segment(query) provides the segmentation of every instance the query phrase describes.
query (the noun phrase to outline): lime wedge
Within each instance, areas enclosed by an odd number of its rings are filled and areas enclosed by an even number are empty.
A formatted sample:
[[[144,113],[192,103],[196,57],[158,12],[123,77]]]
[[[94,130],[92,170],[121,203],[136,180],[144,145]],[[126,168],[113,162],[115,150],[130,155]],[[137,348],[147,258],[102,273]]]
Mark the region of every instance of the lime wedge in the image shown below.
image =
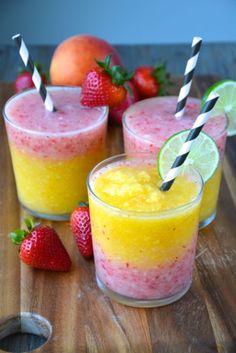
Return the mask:
[[[236,134],[236,81],[230,80],[221,80],[209,87],[203,96],[202,101],[202,105],[205,103],[208,97],[211,92],[218,93],[220,97],[219,98],[212,112],[211,116],[215,116],[224,113],[227,115],[229,123],[228,128],[228,136],[232,136]]]
[[[188,155],[183,165],[183,167],[187,165],[191,165],[195,167],[201,175],[204,182],[210,179],[214,173],[218,165],[220,158],[217,146],[214,140],[210,136],[203,132],[201,132],[193,144],[191,150]],[[162,179],[164,179],[174,162],[180,150],[188,135],[190,130],[183,130],[173,135],[165,142],[161,148],[157,157],[158,172]]]

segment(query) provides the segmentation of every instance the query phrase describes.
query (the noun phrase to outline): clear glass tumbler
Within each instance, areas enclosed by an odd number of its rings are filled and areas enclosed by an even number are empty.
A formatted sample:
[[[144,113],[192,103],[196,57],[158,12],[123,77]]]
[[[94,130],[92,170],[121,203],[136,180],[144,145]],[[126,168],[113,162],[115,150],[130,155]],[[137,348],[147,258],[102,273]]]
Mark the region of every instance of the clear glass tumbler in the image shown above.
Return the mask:
[[[3,112],[5,120],[19,200],[22,206],[32,214],[39,217],[55,220],[67,220],[79,201],[87,201],[86,178],[89,172],[97,163],[106,157],[106,137],[108,109],[104,107],[98,108],[85,108],[80,105],[80,88],[76,87],[53,86],[48,88],[56,108],[56,112],[50,112],[46,110],[38,93],[35,89],[29,90],[15,95],[6,102]]]
[[[170,194],[159,191],[160,179],[158,182],[155,161],[151,155],[144,157],[139,155],[133,156],[120,155],[108,159],[98,164],[89,175],[87,183],[88,187],[93,244],[97,284],[104,293],[116,301],[127,305],[139,307],[152,307],[166,305],[179,299],[187,292],[191,285],[198,229],[200,204],[202,195],[202,179],[198,172],[192,168],[185,171],[181,178],[182,182],[176,180],[173,189]],[[190,188],[195,188],[192,196],[188,195]],[[164,210],[160,209],[161,204],[165,204]],[[185,189],[188,182],[188,190]],[[147,206],[148,211],[144,211]]]
[[[123,119],[123,125],[125,153],[143,152],[150,153],[156,156],[162,145],[170,136],[182,130],[191,128],[200,111],[200,99],[189,97],[186,106],[184,116],[178,119],[174,115],[178,97],[171,96],[165,97],[158,97],[144,100],[136,103],[129,107],[124,114]],[[203,198],[200,214],[200,229],[211,223],[215,219],[222,172],[222,165],[227,134],[227,130],[228,120],[226,116],[222,115],[209,119],[205,125],[203,130],[213,138],[217,145],[220,155],[220,160],[219,165],[213,176],[207,182],[204,187]]]

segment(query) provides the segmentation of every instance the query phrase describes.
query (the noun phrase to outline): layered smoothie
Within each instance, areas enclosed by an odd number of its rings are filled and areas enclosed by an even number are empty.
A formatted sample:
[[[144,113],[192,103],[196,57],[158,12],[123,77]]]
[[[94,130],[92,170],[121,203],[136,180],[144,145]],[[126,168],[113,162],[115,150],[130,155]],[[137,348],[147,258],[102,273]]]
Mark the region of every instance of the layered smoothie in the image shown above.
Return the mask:
[[[147,99],[134,104],[125,113],[123,119],[123,124],[125,151],[126,153],[137,152],[147,152],[156,155],[164,142],[172,135],[179,131],[191,128],[200,111],[200,100],[195,98],[188,98],[184,116],[177,119],[174,115],[177,102],[177,97],[171,96],[169,97],[162,97]],[[209,134],[215,141],[218,147],[221,159],[218,168],[212,177],[206,183],[204,189],[203,198],[200,215],[200,227],[206,226],[213,220],[215,216],[221,177],[222,162],[227,134],[227,120],[225,116],[218,116],[208,120],[204,127],[203,131]]]
[[[161,184],[155,163],[150,156],[132,158],[119,155],[101,163],[90,173],[88,185],[93,243],[97,281],[100,288],[108,295],[122,303],[134,306],[156,306],[168,304],[180,298],[190,288],[192,277],[192,271],[195,254],[201,196],[202,181],[198,173],[192,169],[178,178],[169,192],[161,192],[159,188]]]
[[[56,108],[56,112],[50,112],[46,110],[38,93],[34,90],[30,90],[12,97],[5,105],[4,114],[19,199],[22,205],[33,214],[50,219],[68,219],[70,213],[79,202],[87,199],[86,178],[90,170],[106,156],[105,144],[107,120],[107,107],[89,109],[80,106],[80,88],[72,87],[50,87],[49,90]]]

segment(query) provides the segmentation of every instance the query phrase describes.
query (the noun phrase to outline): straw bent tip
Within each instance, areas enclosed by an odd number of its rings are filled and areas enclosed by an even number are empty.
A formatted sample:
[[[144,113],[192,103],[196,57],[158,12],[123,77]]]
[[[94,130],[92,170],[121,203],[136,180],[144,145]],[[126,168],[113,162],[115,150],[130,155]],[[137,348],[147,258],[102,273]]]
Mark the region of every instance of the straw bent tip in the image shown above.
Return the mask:
[[[21,37],[21,34],[17,34],[13,36],[12,37],[13,41],[14,40]]]
[[[192,46],[196,45],[197,43],[202,41],[202,38],[198,36],[194,36],[192,42]]]

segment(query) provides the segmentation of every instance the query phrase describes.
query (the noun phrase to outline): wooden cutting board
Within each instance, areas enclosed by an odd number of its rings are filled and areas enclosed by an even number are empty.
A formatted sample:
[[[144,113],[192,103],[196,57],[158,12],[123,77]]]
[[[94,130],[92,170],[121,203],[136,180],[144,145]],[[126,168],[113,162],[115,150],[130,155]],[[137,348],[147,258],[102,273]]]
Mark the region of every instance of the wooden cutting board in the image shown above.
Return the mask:
[[[94,352],[103,353],[149,352],[172,353],[236,353],[236,220],[236,139],[231,137],[228,141],[217,217],[213,224],[200,232],[198,243],[198,256],[194,269],[193,284],[189,292],[179,301],[166,307],[150,309],[139,309],[127,307],[111,301],[98,289],[95,281],[93,261],[85,261],[77,251],[67,222],[44,222],[54,227],[62,239],[73,260],[72,270],[68,273],[52,273],[33,269],[21,263],[18,258],[18,251],[10,242],[7,236],[10,230],[18,227],[26,214],[21,209],[18,204],[7,141],[3,121],[0,122],[0,203],[1,207],[0,220],[0,320],[9,315],[25,312],[37,313],[48,319],[52,326],[52,334],[48,342],[34,352],[47,353],[61,352],[66,353]],[[112,125],[109,129],[108,145],[110,154],[114,155],[123,151],[121,127]],[[192,89],[192,95],[200,97],[202,93],[217,78],[204,76],[195,78]],[[12,85],[8,83],[0,83],[0,106],[13,93]],[[175,78],[176,84],[173,88],[173,93],[177,93],[181,82]]]

